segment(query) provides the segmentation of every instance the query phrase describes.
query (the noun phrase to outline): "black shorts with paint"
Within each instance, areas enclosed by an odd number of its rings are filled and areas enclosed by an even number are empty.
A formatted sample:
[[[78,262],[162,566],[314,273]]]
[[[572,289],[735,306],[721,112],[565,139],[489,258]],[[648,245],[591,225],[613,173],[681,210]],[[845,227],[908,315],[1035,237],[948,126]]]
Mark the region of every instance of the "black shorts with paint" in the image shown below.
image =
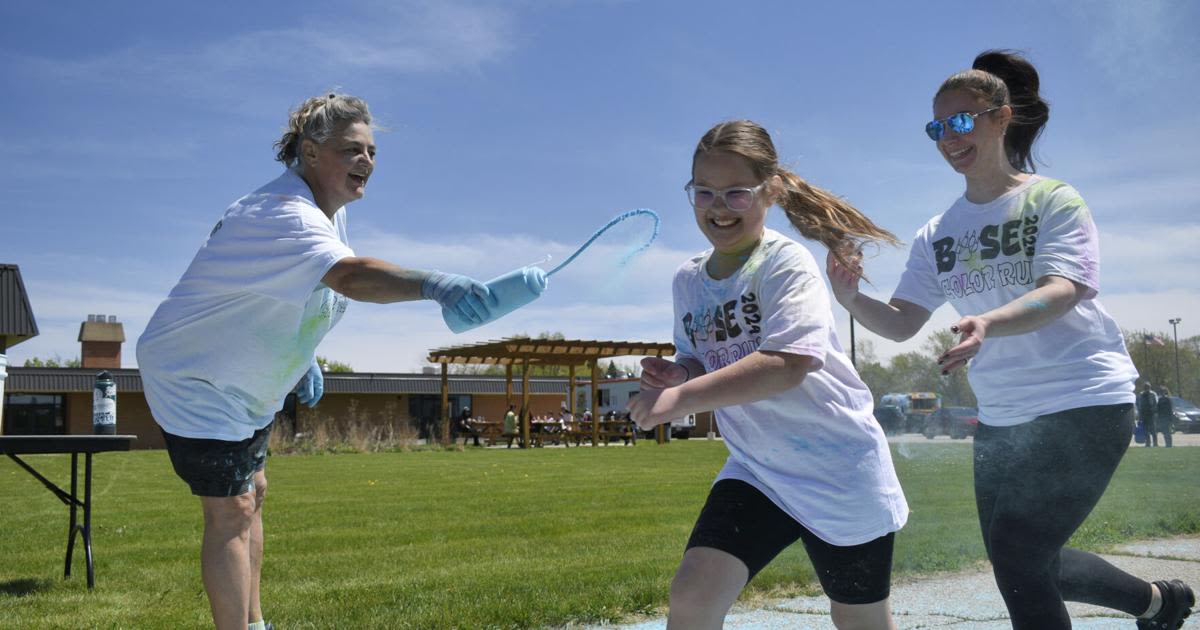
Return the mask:
[[[253,433],[251,437],[241,441],[231,441],[189,438],[163,432],[167,448],[174,470],[189,486],[195,496],[221,497],[239,496],[253,489],[252,477],[254,473],[265,468],[271,424]]]

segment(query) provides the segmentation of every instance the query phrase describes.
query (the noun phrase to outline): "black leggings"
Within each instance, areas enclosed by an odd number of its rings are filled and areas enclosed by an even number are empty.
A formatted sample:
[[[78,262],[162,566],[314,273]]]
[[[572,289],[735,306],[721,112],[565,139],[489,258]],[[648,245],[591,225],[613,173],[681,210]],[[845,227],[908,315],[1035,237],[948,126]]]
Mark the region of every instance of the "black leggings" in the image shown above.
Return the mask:
[[[1144,613],[1150,604],[1151,590],[1149,583],[1126,573],[1093,554],[1063,547],[1100,499],[1131,440],[1134,418],[1132,404],[1078,408],[1038,417],[1034,421],[1011,427],[994,427],[980,424],[974,442],[974,469],[976,500],[985,547],[1015,630],[1071,628],[1064,600],[1083,602],[1120,610],[1135,616]]]

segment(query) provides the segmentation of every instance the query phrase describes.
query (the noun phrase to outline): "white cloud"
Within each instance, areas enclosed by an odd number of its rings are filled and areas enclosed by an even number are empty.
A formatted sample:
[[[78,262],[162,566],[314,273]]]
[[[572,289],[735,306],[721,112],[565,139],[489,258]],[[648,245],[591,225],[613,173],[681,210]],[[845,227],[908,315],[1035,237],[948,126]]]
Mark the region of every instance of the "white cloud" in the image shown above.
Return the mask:
[[[582,242],[568,243],[524,233],[496,234],[457,233],[453,241],[425,240],[383,231],[366,224],[361,231],[356,229],[352,244],[359,255],[378,257],[405,267],[428,268],[469,275],[485,281],[518,267],[536,263],[548,254],[552,259],[538,265],[549,270],[565,261]],[[648,238],[648,222],[636,217],[632,229],[616,227],[607,232],[573,262],[552,277],[543,301],[593,302],[634,301],[665,295],[669,301],[670,281],[674,271],[684,259],[693,253],[667,248],[659,241],[621,267],[615,263]]]
[[[1113,88],[1134,96],[1148,86],[1180,78],[1178,74],[1182,68],[1195,68],[1196,43],[1194,21],[1187,19],[1187,14],[1194,13],[1194,5],[1187,2],[1170,2],[1166,0],[1140,0],[1134,3],[1123,0],[1092,0],[1088,2],[1057,0],[1053,5],[1090,37],[1085,54],[1095,63],[1102,67],[1113,77]]]
[[[1171,290],[1129,292],[1105,296],[1101,295],[1101,302],[1122,328],[1128,330],[1145,330],[1159,332],[1172,330],[1168,320],[1180,316],[1182,320],[1179,329],[1179,335],[1181,339],[1200,335],[1200,293],[1194,289],[1173,289]]]
[[[442,321],[437,306],[429,302],[386,305],[353,304],[340,324],[326,339],[318,351],[322,355],[351,364],[358,371],[418,371],[426,365],[425,358],[432,349],[496,340],[520,334],[535,335],[544,331],[561,332],[569,338],[661,342],[669,342],[671,334],[671,303],[653,305],[647,309],[640,305],[618,304],[595,306],[540,307],[537,302],[482,327],[460,334],[451,333]]]
[[[430,349],[546,331],[561,332],[572,338],[670,342],[672,313],[670,283],[674,270],[691,252],[674,251],[657,243],[621,269],[613,263],[629,250],[631,231],[620,231],[611,239],[604,237],[549,282],[547,292],[535,302],[492,323],[460,335],[450,332],[442,321],[439,308],[429,301],[384,305],[356,303],[320,347],[319,354],[348,363],[361,371],[418,371]],[[87,283],[41,275],[35,283],[25,279],[42,335],[11,349],[10,362],[18,366],[29,357],[79,356],[77,337],[80,322],[90,313],[116,314],[124,324],[127,339],[122,360],[127,367],[135,364],[134,343],[167,291],[138,291],[123,280],[137,274],[118,276],[109,284]],[[416,268],[436,268],[487,280],[551,252],[554,265],[564,260],[578,246],[518,233],[504,236],[464,234],[457,242],[426,241],[366,228],[364,237],[353,241],[357,252]],[[109,259],[110,268],[124,268],[120,260]],[[134,260],[129,266],[144,267],[144,263]]]
[[[1126,176],[1118,179],[1098,180],[1091,185],[1085,198],[1090,200],[1089,207],[1096,213],[1117,221],[1141,223],[1148,216],[1194,210],[1200,197],[1200,176],[1193,171],[1160,175]]]
[[[1145,291],[1182,291],[1200,294],[1200,279],[1196,273],[1200,268],[1200,223],[1174,225],[1138,225],[1135,229],[1115,230],[1101,230],[1101,255],[1102,301],[1111,293],[1127,294]]]
[[[299,23],[279,28],[248,31],[192,49],[172,50],[163,45],[136,45],[99,56],[71,59],[7,55],[12,66],[43,79],[51,78],[76,86],[97,86],[141,93],[165,94],[211,101],[228,101],[231,94],[240,97],[233,100],[240,109],[244,98],[253,98],[274,85],[308,85],[314,89],[328,88],[332,85],[311,85],[313,81],[343,80],[358,73],[424,74],[476,69],[514,49],[513,18],[502,7],[461,4],[456,2],[399,2],[340,7],[338,16],[305,17],[301,11]]]
[[[116,315],[123,325],[126,338],[122,358],[125,365],[135,364],[134,343],[165,294],[161,295],[122,287],[119,281],[105,284],[75,282],[68,279],[32,282],[30,278],[24,278],[29,299],[39,330],[39,335],[12,348],[7,352],[10,365],[22,365],[26,359],[35,357],[46,358],[57,356],[67,359],[80,357],[78,337],[80,325],[91,314]]]
[[[146,165],[163,163],[178,164],[193,163],[201,158],[201,143],[196,139],[152,137],[123,137],[119,142],[78,136],[65,143],[53,136],[26,137],[22,139],[12,138],[0,144],[0,163],[6,164],[4,179],[23,184],[28,182],[53,178],[59,181],[79,184],[97,182],[110,185],[115,181],[131,182],[145,181],[148,177],[179,179],[180,173],[150,173]]]

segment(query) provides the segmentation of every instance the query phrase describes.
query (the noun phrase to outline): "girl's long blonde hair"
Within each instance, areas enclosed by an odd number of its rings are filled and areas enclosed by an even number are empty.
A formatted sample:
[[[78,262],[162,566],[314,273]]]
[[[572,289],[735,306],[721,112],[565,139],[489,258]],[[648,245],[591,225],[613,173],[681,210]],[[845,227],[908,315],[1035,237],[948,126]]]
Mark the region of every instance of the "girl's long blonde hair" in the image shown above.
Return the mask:
[[[701,138],[694,153],[693,162],[703,154],[714,151],[723,151],[743,157],[761,182],[778,175],[785,187],[777,201],[791,223],[804,237],[821,243],[830,250],[842,265],[852,266],[849,259],[857,256],[862,244],[871,241],[899,245],[900,241],[890,232],[876,225],[860,211],[842,199],[827,191],[809,184],[792,171],[780,165],[775,147],[767,131],[761,125],[749,120],[734,120],[717,124]]]

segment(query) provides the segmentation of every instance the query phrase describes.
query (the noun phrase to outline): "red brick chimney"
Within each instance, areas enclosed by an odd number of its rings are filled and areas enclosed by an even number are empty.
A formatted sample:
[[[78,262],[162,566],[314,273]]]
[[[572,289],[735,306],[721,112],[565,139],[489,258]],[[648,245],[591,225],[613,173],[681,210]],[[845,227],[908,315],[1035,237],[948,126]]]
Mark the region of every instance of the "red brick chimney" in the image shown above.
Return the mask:
[[[125,340],[123,325],[116,320],[116,316],[96,315],[89,314],[87,321],[82,323],[78,339],[81,343],[81,365],[85,368],[119,369],[121,365],[121,345]]]

